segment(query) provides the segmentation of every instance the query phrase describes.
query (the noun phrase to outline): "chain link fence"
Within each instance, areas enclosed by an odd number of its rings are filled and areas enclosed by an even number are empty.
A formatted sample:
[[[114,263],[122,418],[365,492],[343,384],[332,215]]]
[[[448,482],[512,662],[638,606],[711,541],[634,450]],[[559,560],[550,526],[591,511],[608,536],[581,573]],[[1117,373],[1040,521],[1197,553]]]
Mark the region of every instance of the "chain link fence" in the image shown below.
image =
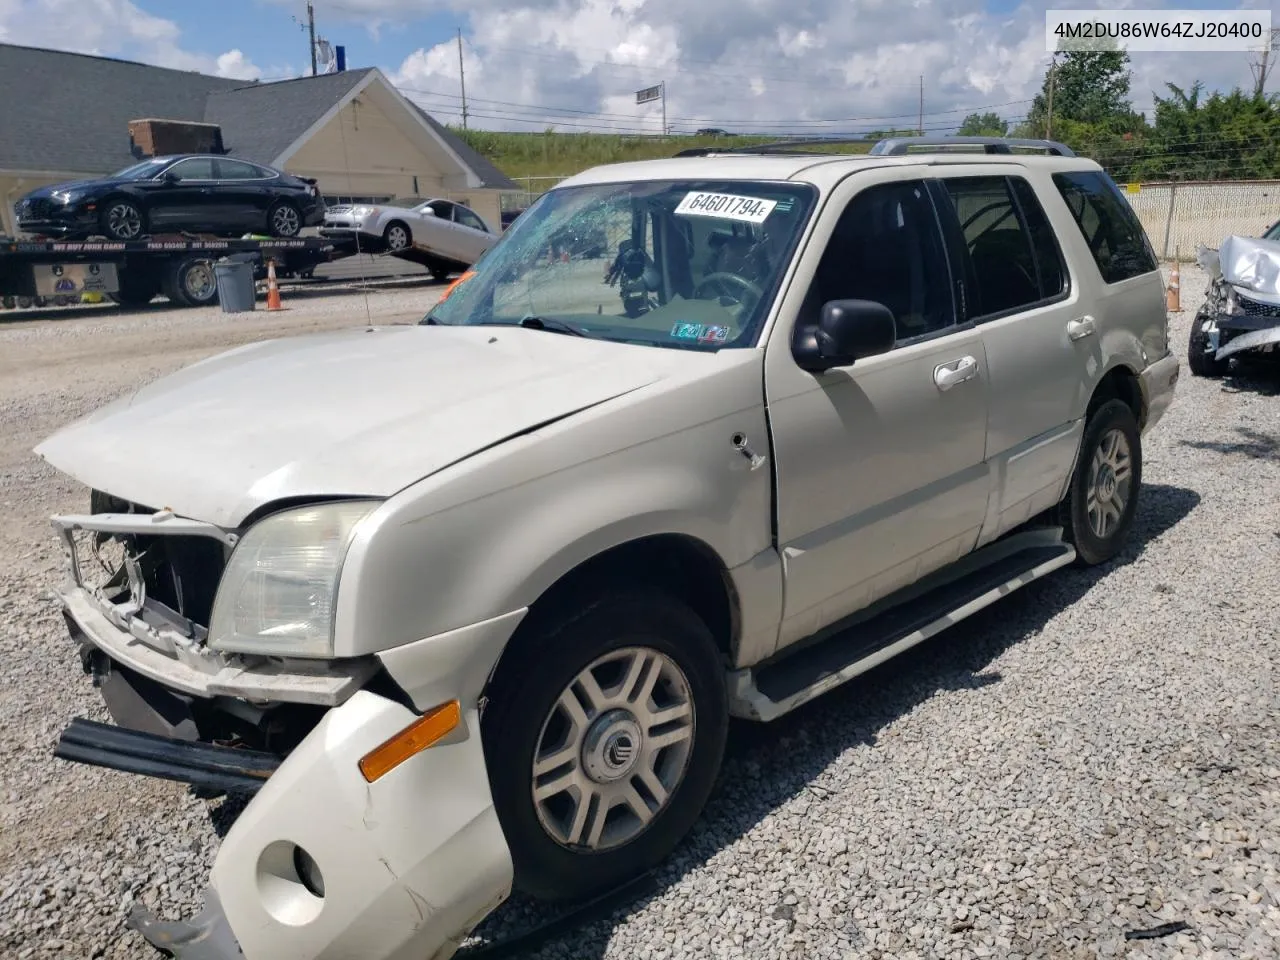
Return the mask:
[[[1177,255],[1184,260],[1192,259],[1199,244],[1215,248],[1229,235],[1259,236],[1280,218],[1280,180],[1259,181],[1176,182],[1126,185],[1127,198],[1141,221],[1157,253],[1162,259],[1171,260]]]

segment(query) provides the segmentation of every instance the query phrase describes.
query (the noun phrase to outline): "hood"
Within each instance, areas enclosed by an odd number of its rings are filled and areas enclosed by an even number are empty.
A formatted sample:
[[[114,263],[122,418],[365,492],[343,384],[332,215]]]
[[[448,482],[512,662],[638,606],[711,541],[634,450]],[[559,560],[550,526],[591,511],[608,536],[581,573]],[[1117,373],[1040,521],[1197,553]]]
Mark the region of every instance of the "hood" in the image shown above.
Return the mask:
[[[259,506],[284,498],[353,495],[388,496],[422,478],[501,441],[653,383],[682,368],[705,366],[715,354],[610,343],[515,327],[396,326],[257,342],[198,362],[103,407],[50,437],[34,451],[56,468],[91,487],[140,504],[228,527],[237,526]]]
[[[57,193],[72,190],[99,189],[133,182],[122,180],[107,178],[88,180],[80,180],[50,185],[38,188],[25,195],[21,199],[46,199]]]
[[[1280,306],[1280,242],[1233,235],[1225,239],[1216,252],[1204,250],[1199,258],[1200,265],[1215,275],[1219,275],[1239,293],[1270,305]]]

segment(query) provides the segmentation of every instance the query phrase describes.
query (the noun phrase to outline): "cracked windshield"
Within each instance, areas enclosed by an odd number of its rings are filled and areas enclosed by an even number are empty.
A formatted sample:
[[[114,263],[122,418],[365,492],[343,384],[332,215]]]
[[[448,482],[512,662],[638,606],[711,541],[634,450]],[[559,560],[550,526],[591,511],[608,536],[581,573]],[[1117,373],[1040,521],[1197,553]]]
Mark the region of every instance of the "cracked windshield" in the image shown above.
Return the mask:
[[[540,198],[510,229],[504,238],[423,320],[424,324],[517,325],[600,339],[682,348],[709,349],[752,346],[813,203],[813,189],[799,184],[749,182],[667,181],[579,186],[553,191]]]

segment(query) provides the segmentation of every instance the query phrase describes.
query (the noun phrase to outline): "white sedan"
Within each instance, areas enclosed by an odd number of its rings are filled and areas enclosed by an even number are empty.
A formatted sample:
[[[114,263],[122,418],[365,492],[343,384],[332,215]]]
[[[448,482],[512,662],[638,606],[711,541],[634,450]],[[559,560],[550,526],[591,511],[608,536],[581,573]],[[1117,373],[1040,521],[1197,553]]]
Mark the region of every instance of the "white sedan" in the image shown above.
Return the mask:
[[[386,252],[423,264],[439,279],[470,267],[498,240],[499,234],[474,212],[462,204],[442,198],[423,200],[414,198],[375,205],[341,205],[328,207],[320,232],[322,236],[335,239],[354,238],[361,252]]]

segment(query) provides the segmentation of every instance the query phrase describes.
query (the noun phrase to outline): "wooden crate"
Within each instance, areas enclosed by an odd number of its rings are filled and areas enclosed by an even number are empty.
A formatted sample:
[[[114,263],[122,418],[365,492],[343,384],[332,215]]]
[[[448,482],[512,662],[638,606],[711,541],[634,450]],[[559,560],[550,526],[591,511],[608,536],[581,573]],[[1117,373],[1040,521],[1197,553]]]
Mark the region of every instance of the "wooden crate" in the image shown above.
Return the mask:
[[[158,156],[187,153],[223,153],[223,147],[220,127],[216,124],[149,118],[130,121],[128,125],[131,141],[141,152],[143,156]]]

